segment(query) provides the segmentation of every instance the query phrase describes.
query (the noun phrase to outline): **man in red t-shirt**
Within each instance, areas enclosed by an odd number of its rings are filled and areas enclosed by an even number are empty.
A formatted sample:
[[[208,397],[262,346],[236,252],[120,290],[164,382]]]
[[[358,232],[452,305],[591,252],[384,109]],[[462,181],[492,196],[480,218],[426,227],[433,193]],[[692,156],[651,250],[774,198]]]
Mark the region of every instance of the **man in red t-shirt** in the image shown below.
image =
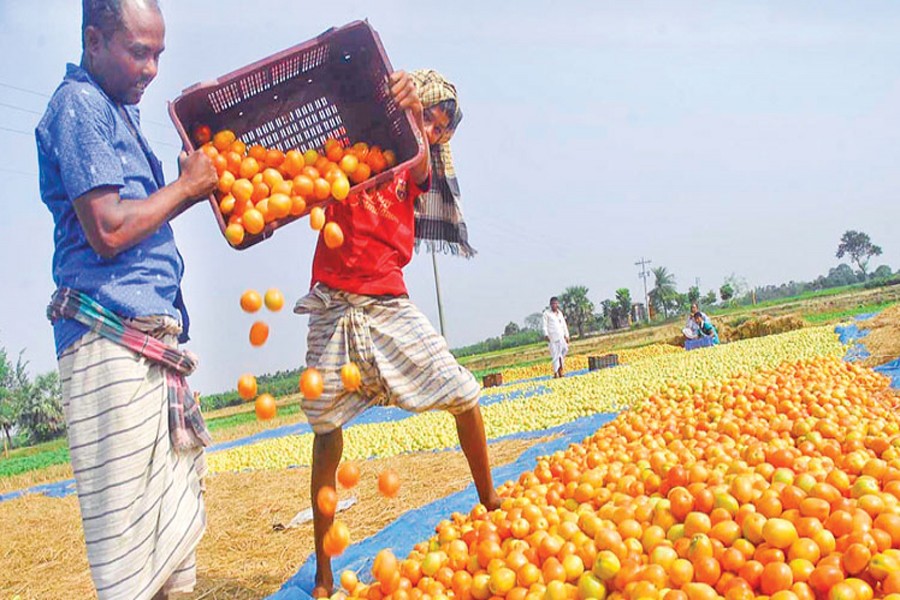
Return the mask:
[[[388,403],[416,413],[439,408],[453,413],[461,446],[467,459],[482,504],[491,510],[499,507],[499,499],[493,487],[483,423],[478,403],[481,388],[471,373],[456,362],[444,340],[408,298],[401,269],[410,262],[415,240],[415,201],[433,183],[430,152],[424,152],[421,160],[386,184],[329,206],[325,217],[341,226],[345,239],[342,246],[329,250],[320,235],[313,263],[311,292],[296,303],[295,312],[310,315],[306,365],[321,371],[325,388],[319,399],[303,399],[302,407],[314,432],[311,490],[317,565],[315,598],[332,594],[333,578],[330,561],[323,549],[323,537],[334,519],[320,513],[315,499],[323,486],[335,487],[335,475],[343,450],[342,426],[370,406]],[[453,86],[441,78],[441,93],[434,104],[424,109],[414,80],[403,71],[391,75],[391,91],[400,109],[409,109],[429,146],[448,141],[460,117]],[[343,364],[354,362],[361,372],[361,387],[355,391],[345,390],[340,373]]]

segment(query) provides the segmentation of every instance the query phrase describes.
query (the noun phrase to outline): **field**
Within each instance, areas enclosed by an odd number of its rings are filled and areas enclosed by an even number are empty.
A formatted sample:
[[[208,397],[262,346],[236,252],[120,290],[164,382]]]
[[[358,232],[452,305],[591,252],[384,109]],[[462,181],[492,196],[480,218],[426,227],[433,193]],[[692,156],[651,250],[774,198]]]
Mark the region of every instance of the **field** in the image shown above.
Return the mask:
[[[667,344],[682,323],[625,331],[573,341],[569,370],[585,369],[587,355],[613,351],[621,355],[618,367],[550,381],[543,344],[467,358],[461,362],[478,375],[499,370],[507,386],[485,390],[482,407],[493,466],[512,465],[525,450],[563,442],[563,450],[551,452],[498,482],[504,505],[492,514],[472,505],[457,514],[431,514],[404,547],[393,545],[398,564],[382,554],[372,581],[371,555],[346,559],[364,583],[341,593],[371,600],[545,600],[666,597],[671,599],[767,597],[782,600],[835,597],[849,600],[900,594],[900,422],[897,417],[898,398],[886,378],[861,365],[842,362],[845,351],[834,332],[834,325],[854,314],[884,311],[860,326],[873,329],[863,341],[880,364],[900,355],[900,286],[832,295],[810,296],[715,316],[722,321],[765,315],[800,314],[807,327],[687,353]],[[198,555],[200,584],[190,598],[257,598],[276,593],[312,552],[311,525],[282,529],[300,511],[308,507],[310,433],[304,432],[295,397],[284,397],[274,423],[258,424],[249,405],[220,409],[207,416],[218,444],[282,427],[295,427],[290,433],[211,453],[207,498],[209,524]],[[466,489],[470,478],[447,414],[424,414],[402,419],[376,418],[346,429],[345,456],[361,466],[362,483],[350,492],[358,502],[339,515],[356,542],[373,535],[372,548],[401,515]],[[0,502],[0,598],[90,597],[91,590],[76,498],[29,495]],[[0,462],[0,493],[70,477],[65,442],[15,450]],[[393,500],[379,496],[373,480],[387,466],[402,474],[401,494]],[[567,439],[572,424],[605,412],[618,417],[586,437]]]

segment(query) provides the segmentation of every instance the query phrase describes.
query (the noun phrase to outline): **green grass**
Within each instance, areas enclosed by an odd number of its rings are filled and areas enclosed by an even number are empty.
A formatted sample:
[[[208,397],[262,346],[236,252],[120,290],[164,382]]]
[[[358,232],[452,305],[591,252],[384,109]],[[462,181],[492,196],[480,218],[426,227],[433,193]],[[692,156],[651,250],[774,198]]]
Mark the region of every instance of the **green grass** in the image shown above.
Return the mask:
[[[27,448],[27,450],[35,450],[29,453],[14,454],[12,451],[9,458],[0,459],[0,478],[13,476],[59,464],[63,464],[69,462],[69,452],[67,442],[64,438],[41,446],[48,446],[42,450],[37,447]]]
[[[845,286],[805,292],[794,296],[772,299],[760,302],[754,305],[739,305],[723,308],[711,308],[708,313],[715,316],[726,316],[737,313],[761,309],[788,304],[801,301],[826,297],[841,295],[849,292],[863,289],[863,283]]]
[[[803,319],[812,324],[822,324],[833,320],[851,317],[860,314],[879,312],[891,306],[898,304],[897,300],[888,302],[861,305],[847,309],[804,315]]]
[[[466,356],[457,358],[458,362],[463,366],[475,360],[480,360],[504,356],[517,353],[522,351],[540,347],[546,345],[546,342],[540,341],[542,342],[537,342],[484,353]]]
[[[247,411],[249,412],[240,413],[224,417],[215,418],[207,420],[207,425],[210,431],[216,431],[254,422],[257,420],[256,415],[254,411]],[[284,406],[278,407],[278,417],[289,416],[300,412],[300,402],[293,402]]]
[[[476,379],[481,380],[485,375],[515,368],[528,367],[543,363],[549,363],[547,357],[533,360],[516,362],[512,364],[478,370],[472,372]]]

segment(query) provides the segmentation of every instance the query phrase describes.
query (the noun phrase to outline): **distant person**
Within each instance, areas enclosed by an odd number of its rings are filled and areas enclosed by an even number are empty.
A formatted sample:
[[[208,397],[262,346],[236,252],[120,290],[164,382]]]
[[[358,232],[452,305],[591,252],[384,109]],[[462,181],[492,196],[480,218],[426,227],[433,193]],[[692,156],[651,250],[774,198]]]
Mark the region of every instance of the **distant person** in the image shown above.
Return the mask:
[[[701,312],[698,311],[693,314],[693,320],[697,327],[699,336],[698,339],[712,338],[714,345],[718,345],[719,341],[717,330],[710,320]]]
[[[69,64],[36,129],[40,193],[54,220],[53,278],[57,288],[47,312],[53,324],[69,446],[92,581],[100,600],[166,598],[172,592],[191,592],[196,582],[196,549],[207,525],[202,482],[206,467],[204,449],[211,439],[184,377],[196,368],[197,358],[177,346],[187,340],[188,322],[180,288],[184,268],[169,221],[216,189],[217,173],[211,161],[202,151],[180,157],[180,177],[166,186],[161,165],[142,132],[137,105],[156,74],[164,43],[164,20],[156,0],[83,0],[81,65]]]
[[[550,300],[550,307],[543,312],[543,327],[544,339],[549,343],[549,347],[554,378],[560,378],[564,376],[564,359],[568,352],[569,332],[565,317],[559,306],[558,298],[554,296]]]
[[[697,303],[693,303],[692,302],[683,333],[687,339],[696,339],[700,338],[699,327],[694,319],[694,314],[699,313],[701,314],[704,320],[709,320],[709,316],[699,310],[699,307]]]

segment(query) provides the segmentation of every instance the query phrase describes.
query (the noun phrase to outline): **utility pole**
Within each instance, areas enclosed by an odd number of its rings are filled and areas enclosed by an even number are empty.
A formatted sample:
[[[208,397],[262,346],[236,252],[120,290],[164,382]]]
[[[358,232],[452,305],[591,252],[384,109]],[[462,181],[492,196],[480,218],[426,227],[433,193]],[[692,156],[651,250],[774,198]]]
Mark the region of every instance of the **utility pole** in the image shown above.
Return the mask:
[[[649,312],[650,306],[647,285],[647,278],[651,274],[646,267],[653,262],[642,257],[641,260],[633,264],[641,267],[641,271],[639,275],[643,280],[644,289],[645,305],[647,322],[650,323],[650,317]]]
[[[436,252],[432,252],[433,265],[437,302],[439,321],[441,335],[446,338],[444,318],[439,280],[438,268],[436,258]]]

